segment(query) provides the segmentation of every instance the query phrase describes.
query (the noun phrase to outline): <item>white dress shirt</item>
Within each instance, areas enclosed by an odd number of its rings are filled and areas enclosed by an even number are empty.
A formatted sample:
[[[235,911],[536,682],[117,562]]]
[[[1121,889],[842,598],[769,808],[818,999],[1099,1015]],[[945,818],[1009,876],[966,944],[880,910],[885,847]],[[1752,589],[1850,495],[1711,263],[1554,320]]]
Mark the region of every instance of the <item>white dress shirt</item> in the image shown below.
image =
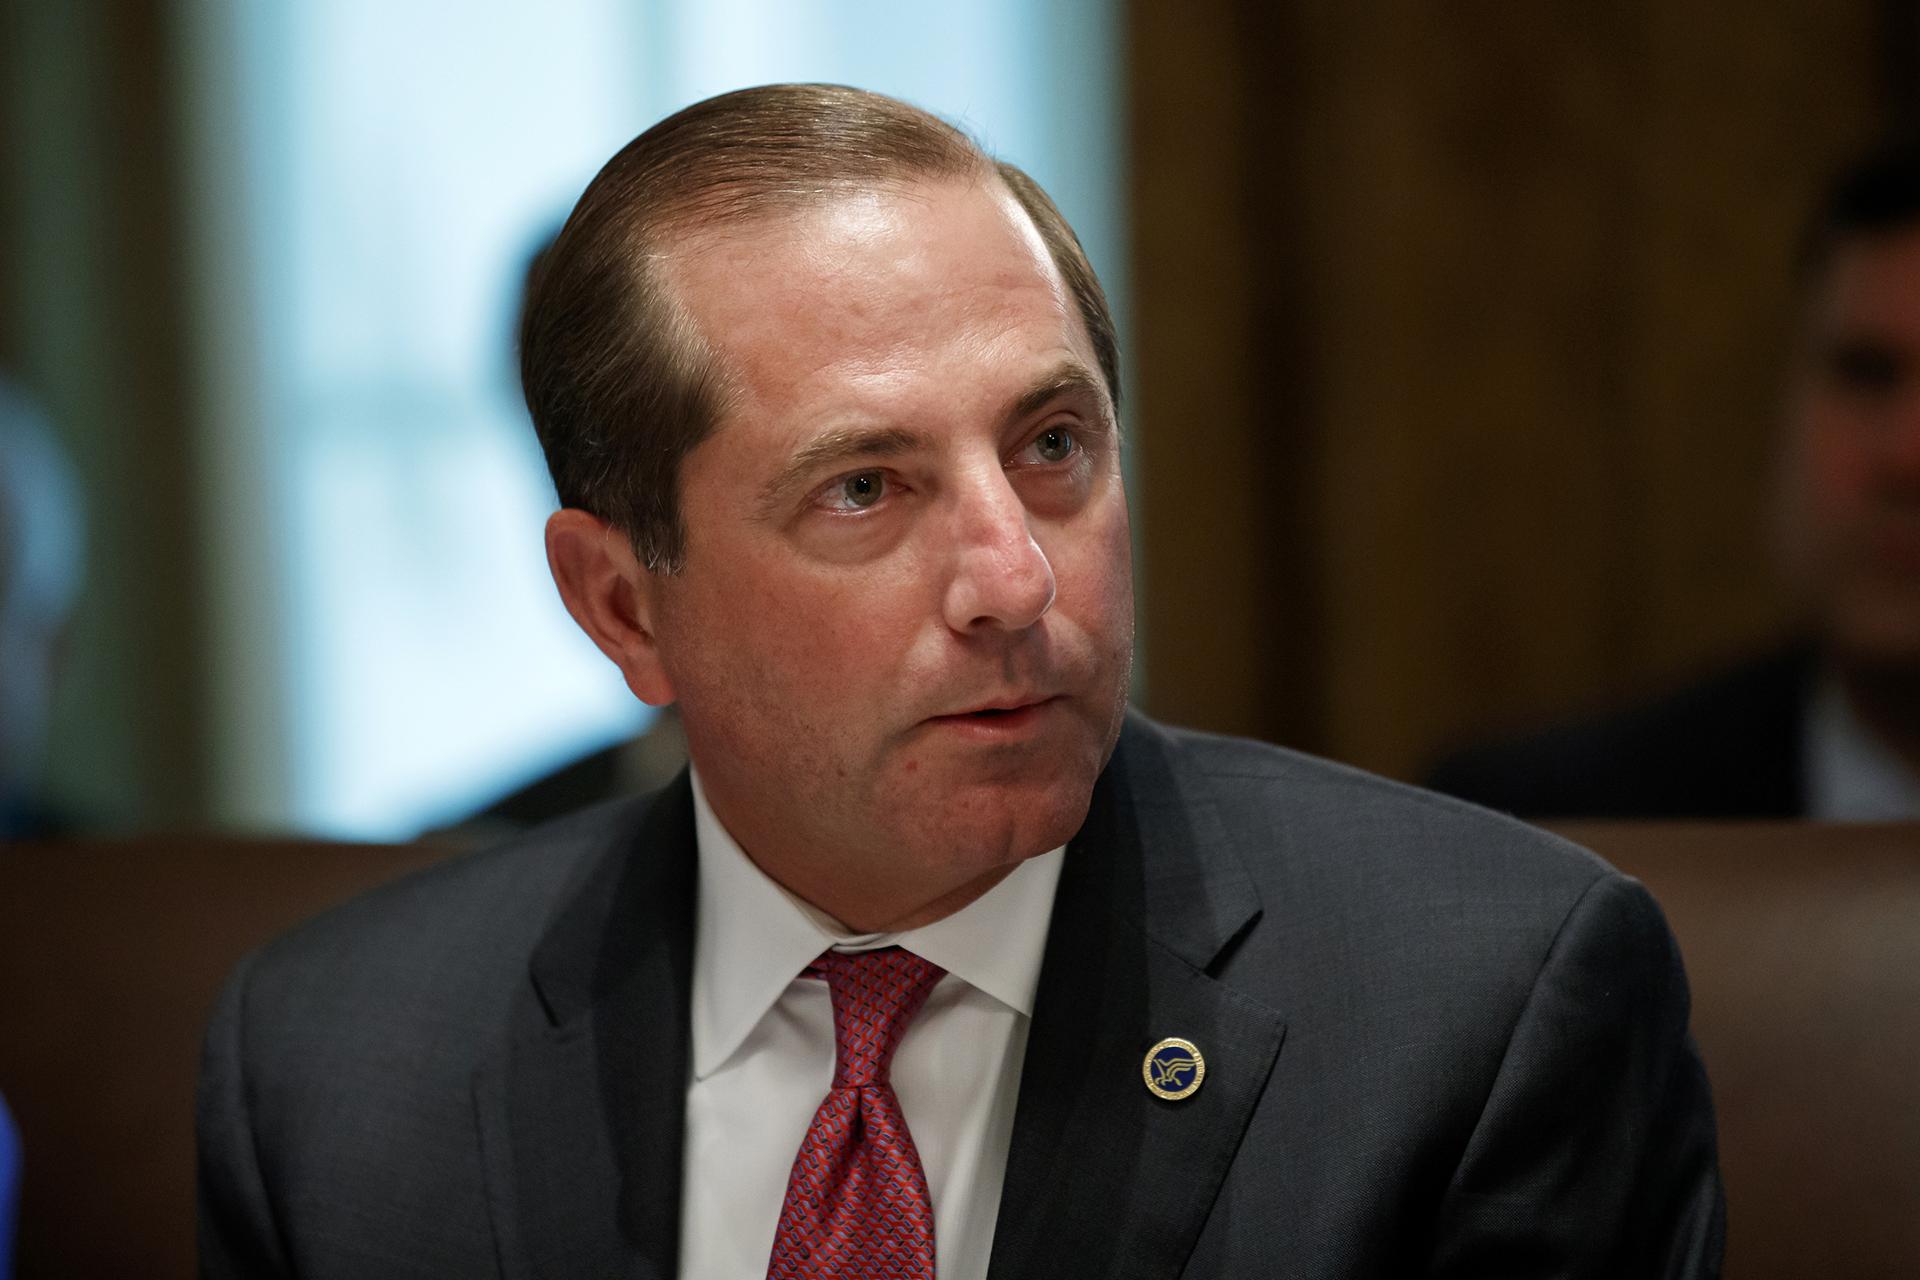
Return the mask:
[[[698,852],[698,898],[691,1000],[691,1077],[687,1089],[680,1248],[681,1274],[691,1280],[763,1280],[791,1168],[813,1116],[831,1086],[836,1051],[830,998],[825,981],[798,976],[822,952],[899,945],[947,969],[897,1049],[890,1076],[928,1180],[934,1213],[937,1272],[941,1280],[982,1280],[990,1255],[1030,1019],[1063,852],[1062,848],[1028,860],[972,904],[932,924],[895,934],[849,934],[829,917],[783,890],[749,859],[713,814],[695,774],[693,781]]]
[[[1807,714],[1807,728],[1802,765],[1810,820],[1835,822],[1887,822],[1920,819],[1920,779],[1856,714],[1838,680],[1829,674],[1816,682]]]

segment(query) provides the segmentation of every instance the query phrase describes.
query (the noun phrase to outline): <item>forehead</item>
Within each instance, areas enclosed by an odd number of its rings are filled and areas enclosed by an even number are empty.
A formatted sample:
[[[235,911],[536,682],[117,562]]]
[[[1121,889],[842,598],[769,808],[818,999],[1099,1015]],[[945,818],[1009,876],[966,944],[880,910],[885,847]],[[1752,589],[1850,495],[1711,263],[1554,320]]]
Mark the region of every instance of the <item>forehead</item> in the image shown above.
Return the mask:
[[[1817,317],[1826,328],[1866,325],[1910,332],[1920,343],[1920,224],[1886,233],[1853,238],[1836,246],[1824,274],[1817,304]]]
[[[979,178],[845,192],[800,208],[719,231],[688,234],[669,250],[662,263],[662,278],[713,355],[737,400],[792,409],[812,399],[898,394],[937,369],[947,378],[985,378],[998,367],[1017,378],[1016,364],[1045,362],[1068,353],[1092,364],[1091,349],[1077,310],[1037,231],[1014,197],[994,178]]]

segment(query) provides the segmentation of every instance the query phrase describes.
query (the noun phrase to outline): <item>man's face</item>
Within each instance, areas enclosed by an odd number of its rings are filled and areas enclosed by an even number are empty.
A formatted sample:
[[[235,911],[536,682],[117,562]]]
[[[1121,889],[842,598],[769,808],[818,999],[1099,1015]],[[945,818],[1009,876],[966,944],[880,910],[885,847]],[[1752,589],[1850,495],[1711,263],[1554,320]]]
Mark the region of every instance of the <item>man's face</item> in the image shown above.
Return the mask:
[[[983,179],[844,195],[797,213],[680,241],[664,275],[712,350],[732,389],[716,431],[686,458],[679,489],[687,539],[682,571],[655,579],[654,637],[705,788],[720,818],[764,868],[819,903],[822,885],[857,879],[898,896],[923,887],[928,902],[1066,841],[1077,830],[1120,727],[1131,659],[1130,549],[1114,413],[1081,318],[1031,223],[1000,185]]]
[[[1846,242],[1836,252],[1812,307],[1802,367],[1794,396],[1783,480],[1787,558],[1790,570],[1815,610],[1817,622],[1844,659],[1896,666],[1920,664],[1920,228]]]

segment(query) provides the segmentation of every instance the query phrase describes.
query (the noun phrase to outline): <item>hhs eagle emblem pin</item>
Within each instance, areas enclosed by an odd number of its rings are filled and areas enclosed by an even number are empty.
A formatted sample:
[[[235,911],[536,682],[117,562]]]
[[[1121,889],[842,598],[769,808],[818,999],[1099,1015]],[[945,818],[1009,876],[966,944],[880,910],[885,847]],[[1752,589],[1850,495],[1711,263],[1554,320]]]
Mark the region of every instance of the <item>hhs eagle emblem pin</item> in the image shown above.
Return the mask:
[[[1189,1097],[1199,1089],[1206,1073],[1205,1060],[1197,1046],[1184,1038],[1170,1037],[1160,1041],[1149,1050],[1143,1063],[1143,1078],[1147,1088],[1154,1096],[1169,1101],[1178,1101]]]

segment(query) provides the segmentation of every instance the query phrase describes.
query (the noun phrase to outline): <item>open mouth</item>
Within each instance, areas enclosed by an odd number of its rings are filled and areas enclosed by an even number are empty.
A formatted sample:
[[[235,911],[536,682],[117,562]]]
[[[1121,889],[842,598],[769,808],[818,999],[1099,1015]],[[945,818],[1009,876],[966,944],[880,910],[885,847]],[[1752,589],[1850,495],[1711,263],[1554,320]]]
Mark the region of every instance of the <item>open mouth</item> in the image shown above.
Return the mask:
[[[974,710],[937,717],[936,721],[951,725],[970,725],[1001,730],[1014,728],[1036,718],[1053,702],[1054,698],[1044,698],[1036,701],[1012,706],[978,708]]]

